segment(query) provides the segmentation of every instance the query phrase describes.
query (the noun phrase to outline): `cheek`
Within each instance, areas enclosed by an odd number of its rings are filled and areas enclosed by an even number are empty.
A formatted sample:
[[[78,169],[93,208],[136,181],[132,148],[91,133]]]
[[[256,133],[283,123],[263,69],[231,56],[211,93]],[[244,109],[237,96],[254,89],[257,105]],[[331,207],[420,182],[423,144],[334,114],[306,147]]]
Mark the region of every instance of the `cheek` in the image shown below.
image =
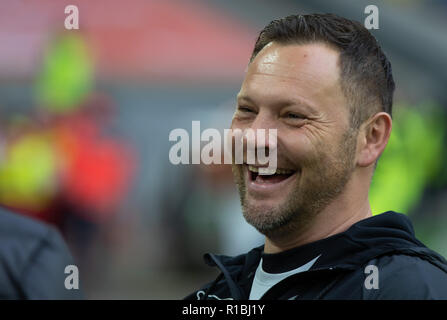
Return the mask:
[[[247,119],[243,120],[237,118],[233,118],[232,122],[231,123],[230,129],[239,129],[243,130],[248,128],[250,127],[250,123]]]
[[[318,152],[317,148],[315,146],[303,132],[296,131],[287,133],[283,135],[279,138],[280,140],[282,152],[279,156],[286,158],[290,161],[298,166],[301,166],[313,161]]]

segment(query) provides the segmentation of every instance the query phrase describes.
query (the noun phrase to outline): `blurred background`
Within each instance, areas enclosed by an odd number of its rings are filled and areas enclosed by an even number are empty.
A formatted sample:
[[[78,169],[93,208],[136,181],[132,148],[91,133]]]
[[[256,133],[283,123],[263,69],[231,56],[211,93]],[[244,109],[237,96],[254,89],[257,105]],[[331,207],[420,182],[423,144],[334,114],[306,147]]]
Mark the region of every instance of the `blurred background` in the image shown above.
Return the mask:
[[[1,0],[0,5],[0,204],[22,214],[53,224],[61,231],[79,265],[81,285],[89,299],[179,299],[213,278],[218,272],[202,263],[203,252],[238,254],[263,243],[263,238],[243,220],[230,168],[225,165],[172,165],[168,159],[169,149],[175,143],[168,140],[170,130],[181,127],[191,133],[191,121],[200,120],[202,129],[229,127],[238,91],[258,32],[273,19],[297,13],[332,12],[364,23],[364,8],[372,3],[379,7],[379,30],[372,30],[391,61],[397,88],[395,97],[393,135],[376,171],[370,195],[374,213],[393,210],[408,214],[413,221],[417,236],[431,248],[447,257],[447,170],[446,166],[447,76],[447,0],[368,1],[358,0],[279,0],[275,1],[261,0],[135,0],[130,2],[121,0]],[[64,30],[66,5],[76,5],[79,10],[79,30]]]

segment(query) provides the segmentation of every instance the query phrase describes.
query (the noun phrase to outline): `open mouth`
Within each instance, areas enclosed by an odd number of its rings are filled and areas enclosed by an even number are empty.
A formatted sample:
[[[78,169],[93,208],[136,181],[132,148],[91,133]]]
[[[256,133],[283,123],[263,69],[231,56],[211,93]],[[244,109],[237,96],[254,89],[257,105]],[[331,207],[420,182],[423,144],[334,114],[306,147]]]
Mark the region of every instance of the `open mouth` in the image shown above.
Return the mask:
[[[250,181],[259,184],[274,184],[282,182],[288,179],[293,176],[296,172],[296,170],[277,168],[273,174],[262,174],[262,168],[250,165],[247,165],[249,178]]]

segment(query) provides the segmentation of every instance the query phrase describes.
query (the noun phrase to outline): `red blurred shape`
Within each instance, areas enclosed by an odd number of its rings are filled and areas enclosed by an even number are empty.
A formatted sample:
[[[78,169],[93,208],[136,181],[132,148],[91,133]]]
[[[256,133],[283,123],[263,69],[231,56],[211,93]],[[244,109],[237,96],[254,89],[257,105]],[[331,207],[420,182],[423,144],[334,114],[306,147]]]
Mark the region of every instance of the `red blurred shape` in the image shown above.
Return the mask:
[[[84,141],[83,145],[78,151],[68,170],[65,174],[64,182],[66,195],[71,202],[87,210],[88,214],[85,218],[89,219],[100,220],[115,212],[114,207],[123,196],[128,186],[128,182],[133,168],[134,162],[132,155],[124,145],[114,141]]]
[[[116,208],[126,196],[136,164],[136,157],[133,149],[124,142],[110,137],[102,137],[99,123],[82,115],[60,122],[55,131],[56,140],[60,151],[62,164],[61,177],[62,196],[72,205],[78,208],[77,213],[83,215],[84,219],[92,220],[97,222],[103,220],[116,212]]]

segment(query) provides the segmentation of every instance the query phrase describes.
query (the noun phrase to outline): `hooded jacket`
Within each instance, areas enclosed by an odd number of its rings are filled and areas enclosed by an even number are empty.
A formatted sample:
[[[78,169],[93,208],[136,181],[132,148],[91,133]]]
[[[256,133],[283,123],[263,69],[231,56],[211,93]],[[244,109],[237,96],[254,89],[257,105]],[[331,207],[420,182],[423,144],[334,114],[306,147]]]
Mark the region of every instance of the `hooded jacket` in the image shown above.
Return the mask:
[[[262,258],[276,261],[278,266],[292,258],[300,264],[320,256],[309,270],[292,275],[273,286],[262,296],[261,300],[324,299],[447,299],[447,261],[441,256],[428,248],[416,238],[410,220],[404,215],[391,211],[362,220],[354,224],[346,231],[327,238],[276,254],[263,254],[263,246],[255,248],[247,253],[234,257],[210,254],[203,256],[207,265],[219,268],[220,274],[216,279],[185,298],[189,300],[224,299],[247,300],[249,296],[256,270]],[[367,285],[371,271],[371,265],[377,268],[377,284],[373,287]]]
[[[11,299],[15,300],[30,299],[81,299],[83,296],[80,289],[69,290],[65,288],[65,280],[68,275],[65,271],[66,266],[75,264],[73,259],[62,237],[56,229],[36,220],[19,215],[0,208],[0,299]]]

